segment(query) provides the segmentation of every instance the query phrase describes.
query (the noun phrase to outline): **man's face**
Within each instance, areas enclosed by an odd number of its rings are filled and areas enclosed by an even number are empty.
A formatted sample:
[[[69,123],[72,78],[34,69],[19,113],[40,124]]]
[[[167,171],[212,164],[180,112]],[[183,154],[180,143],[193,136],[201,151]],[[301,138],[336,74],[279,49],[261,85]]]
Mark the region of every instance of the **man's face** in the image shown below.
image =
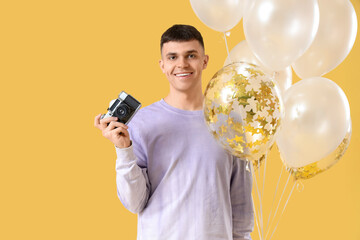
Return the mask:
[[[162,59],[159,61],[161,69],[166,76],[169,82],[172,89],[176,91],[185,92],[190,92],[196,88],[201,88],[201,77],[202,71],[206,68],[208,61],[208,56],[204,54],[204,50],[200,44],[197,40],[190,40],[192,41],[177,42],[171,41],[163,44],[162,51]]]

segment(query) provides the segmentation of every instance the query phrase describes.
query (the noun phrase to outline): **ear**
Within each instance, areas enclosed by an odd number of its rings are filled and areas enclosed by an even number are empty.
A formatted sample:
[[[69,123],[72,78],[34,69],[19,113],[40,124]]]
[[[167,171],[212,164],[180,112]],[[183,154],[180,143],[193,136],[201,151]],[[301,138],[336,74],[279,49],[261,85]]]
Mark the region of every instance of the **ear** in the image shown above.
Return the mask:
[[[203,64],[203,70],[207,68],[208,63],[209,59],[209,56],[208,55],[204,55]]]
[[[160,69],[161,69],[163,73],[165,73],[164,68],[164,63],[162,59],[160,61],[159,59],[159,63]]]

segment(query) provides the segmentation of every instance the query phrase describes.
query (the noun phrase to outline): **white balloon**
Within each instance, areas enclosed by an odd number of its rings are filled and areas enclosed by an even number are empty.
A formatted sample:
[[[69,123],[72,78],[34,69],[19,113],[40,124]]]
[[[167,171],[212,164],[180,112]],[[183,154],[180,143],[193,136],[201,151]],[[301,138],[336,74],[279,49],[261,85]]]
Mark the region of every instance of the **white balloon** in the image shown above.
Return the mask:
[[[251,63],[259,66],[265,73],[274,78],[277,83],[277,85],[280,89],[281,95],[291,86],[292,82],[292,70],[290,66],[282,70],[278,71],[274,71],[268,68],[261,63],[256,57],[250,49],[246,41],[247,40],[243,40],[234,47],[225,61],[224,66],[225,66],[234,62],[242,62]]]
[[[309,48],[316,34],[319,23],[319,10],[317,0],[256,0],[251,6],[249,10],[244,16],[244,30],[246,38],[250,48],[258,59],[269,68],[275,70],[280,70],[289,66]]]
[[[301,80],[290,87],[285,93],[283,98],[285,107],[285,116],[282,121],[282,126],[276,141],[283,160],[288,167],[295,168],[303,167],[309,164],[319,161],[334,151],[340,144],[348,132],[351,123],[349,103],[345,94],[339,86],[331,80],[320,77],[314,77]]]
[[[318,0],[320,12],[320,22],[317,34],[311,46],[293,65],[293,69],[300,78],[305,78],[324,75],[339,65],[344,60],[351,50],[355,41],[357,30],[357,19],[355,11],[350,1],[346,0]]]
[[[228,31],[234,27],[238,24],[242,17],[243,9],[243,0],[190,0],[191,5],[195,13],[199,19],[209,27],[217,31],[224,32]]]

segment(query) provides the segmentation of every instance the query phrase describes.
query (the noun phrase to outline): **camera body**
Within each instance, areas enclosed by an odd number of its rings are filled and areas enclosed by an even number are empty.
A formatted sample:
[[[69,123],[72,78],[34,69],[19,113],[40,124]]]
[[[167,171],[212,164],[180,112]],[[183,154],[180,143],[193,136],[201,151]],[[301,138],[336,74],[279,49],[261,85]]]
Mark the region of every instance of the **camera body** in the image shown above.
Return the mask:
[[[122,91],[119,95],[118,98],[111,101],[107,113],[102,115],[101,119],[109,117],[117,117],[119,122],[126,124],[130,123],[129,122],[135,114],[140,108],[141,107],[141,103],[139,102],[134,98],[130,95],[129,96],[126,92]]]

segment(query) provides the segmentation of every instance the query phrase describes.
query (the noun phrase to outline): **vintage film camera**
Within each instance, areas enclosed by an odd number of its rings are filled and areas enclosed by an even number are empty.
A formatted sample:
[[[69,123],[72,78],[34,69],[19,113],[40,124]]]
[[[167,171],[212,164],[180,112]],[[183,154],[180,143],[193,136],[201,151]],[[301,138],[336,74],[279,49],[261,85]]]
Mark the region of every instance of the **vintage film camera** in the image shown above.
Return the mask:
[[[141,107],[141,103],[139,102],[134,98],[130,95],[129,96],[126,92],[122,91],[119,95],[118,98],[111,101],[107,113],[102,115],[101,119],[109,117],[117,117],[119,122],[126,124],[130,123],[129,122],[135,114],[140,108]]]

